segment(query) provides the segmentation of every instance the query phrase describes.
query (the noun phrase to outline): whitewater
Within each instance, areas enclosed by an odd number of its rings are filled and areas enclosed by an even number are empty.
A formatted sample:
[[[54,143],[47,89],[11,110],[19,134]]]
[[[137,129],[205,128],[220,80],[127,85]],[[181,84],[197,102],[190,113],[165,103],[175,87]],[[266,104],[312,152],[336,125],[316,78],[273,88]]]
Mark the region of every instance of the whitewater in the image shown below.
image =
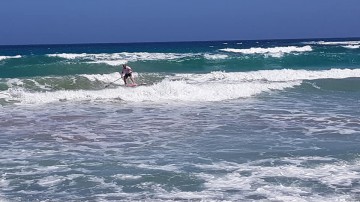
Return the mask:
[[[360,109],[360,40],[356,38],[344,39],[315,39],[248,41],[222,41],[167,43],[105,44],[52,45],[32,46],[0,46],[0,201],[170,201],[178,200],[205,201],[360,201]],[[135,82],[147,84],[136,87],[125,87],[120,75],[122,63],[133,67]]]

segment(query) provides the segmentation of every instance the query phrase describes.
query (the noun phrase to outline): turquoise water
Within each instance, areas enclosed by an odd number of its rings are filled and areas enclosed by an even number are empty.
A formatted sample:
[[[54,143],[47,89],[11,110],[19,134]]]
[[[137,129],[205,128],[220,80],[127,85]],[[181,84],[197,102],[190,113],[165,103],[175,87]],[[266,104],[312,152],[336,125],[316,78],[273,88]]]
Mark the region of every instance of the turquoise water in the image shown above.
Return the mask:
[[[122,200],[171,201],[175,200],[206,201],[356,201],[360,200],[360,109],[360,39],[320,39],[314,40],[240,41],[169,43],[107,44],[19,46],[0,46],[0,201],[117,201]],[[126,63],[134,69],[136,82],[148,84],[134,88],[125,88],[119,77],[120,64]]]

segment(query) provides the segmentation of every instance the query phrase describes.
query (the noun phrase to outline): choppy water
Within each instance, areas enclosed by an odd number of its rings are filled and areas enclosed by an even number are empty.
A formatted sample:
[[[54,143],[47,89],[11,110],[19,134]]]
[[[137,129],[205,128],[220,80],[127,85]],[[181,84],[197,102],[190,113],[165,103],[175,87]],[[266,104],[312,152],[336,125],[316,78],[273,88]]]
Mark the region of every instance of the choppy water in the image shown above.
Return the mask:
[[[258,41],[140,44],[73,45],[0,47],[0,154],[0,201],[94,201],[131,200],[164,201],[183,200],[226,201],[360,201],[360,108],[360,62],[359,41],[352,39],[332,40]],[[126,61],[137,73],[136,81],[149,84],[134,88],[125,88],[120,80],[108,88],[103,87],[119,78],[118,65]]]

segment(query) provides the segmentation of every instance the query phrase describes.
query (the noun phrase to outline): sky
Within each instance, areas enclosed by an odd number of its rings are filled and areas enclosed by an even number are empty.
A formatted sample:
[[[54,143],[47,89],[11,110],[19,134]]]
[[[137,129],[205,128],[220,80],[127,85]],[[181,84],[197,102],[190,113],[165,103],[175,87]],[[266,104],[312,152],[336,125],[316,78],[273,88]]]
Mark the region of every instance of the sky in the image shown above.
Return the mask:
[[[360,0],[0,0],[0,45],[47,44],[92,43],[156,42],[183,41],[236,40],[281,39],[306,38],[321,38],[360,37]]]

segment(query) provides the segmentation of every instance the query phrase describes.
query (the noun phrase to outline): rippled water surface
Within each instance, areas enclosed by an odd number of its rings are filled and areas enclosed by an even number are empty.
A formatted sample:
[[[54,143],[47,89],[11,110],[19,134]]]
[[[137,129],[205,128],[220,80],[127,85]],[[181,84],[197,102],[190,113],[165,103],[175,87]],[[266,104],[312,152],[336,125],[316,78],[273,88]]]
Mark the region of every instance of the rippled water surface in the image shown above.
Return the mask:
[[[299,89],[287,92],[266,94],[254,98],[217,102],[184,102],[154,103],[150,102],[132,103],[116,100],[112,102],[64,102],[55,104],[4,106],[1,111],[0,160],[1,167],[0,194],[2,198],[16,201],[33,200],[67,201],[152,200],[162,201],[173,200],[264,200],[297,201],[360,200],[360,169],[359,162],[360,142],[359,93],[350,93],[345,98],[335,94],[303,93]]]

